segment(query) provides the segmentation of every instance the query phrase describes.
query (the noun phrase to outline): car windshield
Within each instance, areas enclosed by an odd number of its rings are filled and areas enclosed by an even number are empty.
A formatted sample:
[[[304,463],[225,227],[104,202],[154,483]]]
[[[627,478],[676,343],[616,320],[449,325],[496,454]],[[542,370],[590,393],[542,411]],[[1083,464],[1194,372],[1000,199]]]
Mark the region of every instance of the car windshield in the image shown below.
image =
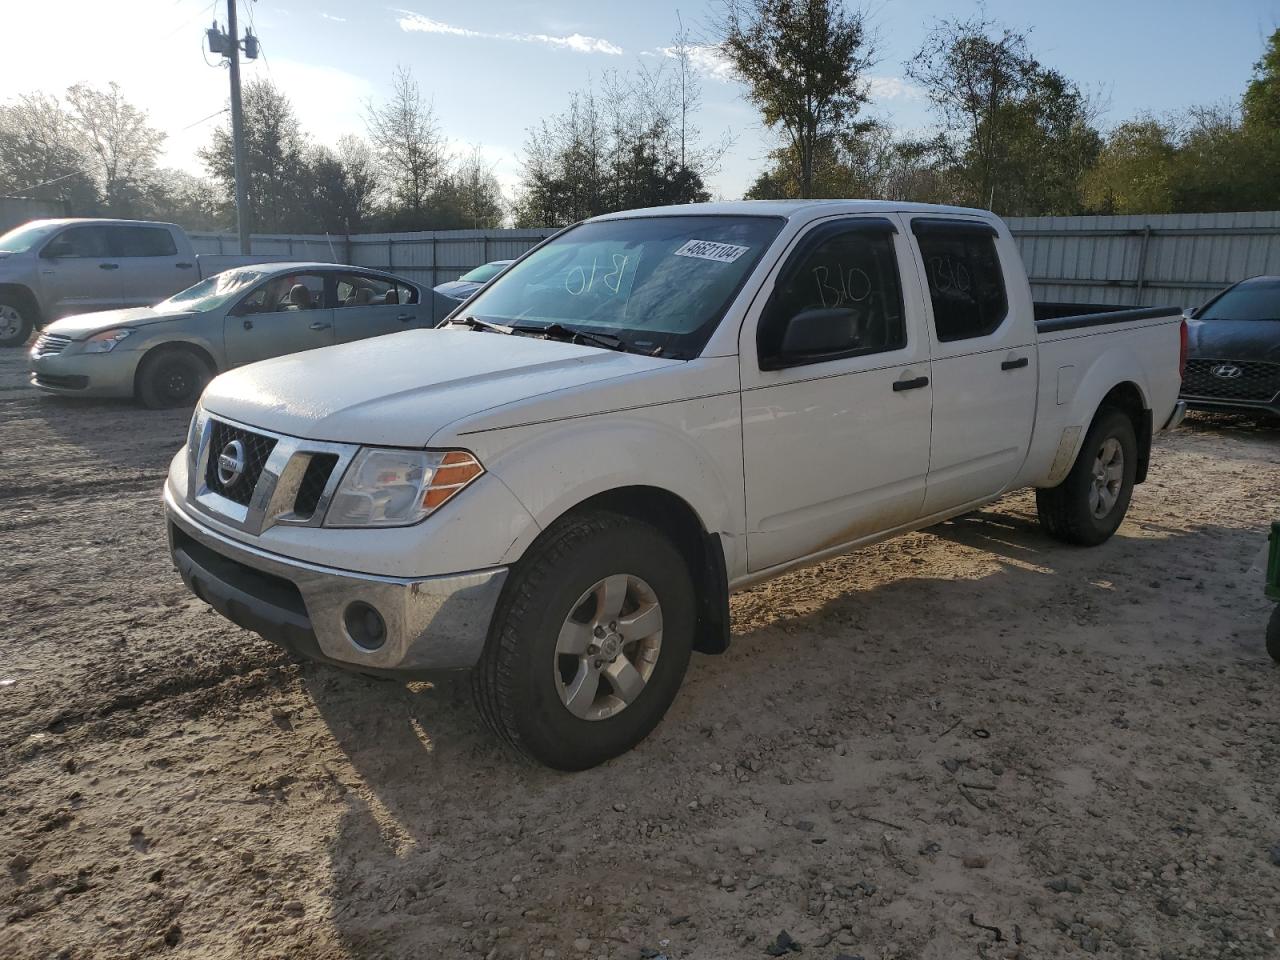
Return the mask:
[[[503,261],[484,264],[462,275],[458,280],[466,282],[483,283],[491,279],[508,266],[511,261]]]
[[[555,325],[617,337],[623,349],[687,359],[697,356],[749,274],[782,227],[781,218],[761,216],[705,215],[637,217],[591,222],[570,229],[516,263],[466,307],[467,316],[528,330]]]
[[[41,221],[36,221],[15,228],[0,236],[0,252],[19,253],[26,252],[46,238],[59,228],[59,225]]]
[[[261,269],[247,268],[226,271],[201,281],[153,307],[156,313],[169,314],[195,312],[207,312],[217,309],[236,297],[250,286],[269,275]]]
[[[1280,320],[1280,279],[1239,285],[1230,289],[1209,304],[1197,315],[1197,319],[1208,321],[1219,320]]]

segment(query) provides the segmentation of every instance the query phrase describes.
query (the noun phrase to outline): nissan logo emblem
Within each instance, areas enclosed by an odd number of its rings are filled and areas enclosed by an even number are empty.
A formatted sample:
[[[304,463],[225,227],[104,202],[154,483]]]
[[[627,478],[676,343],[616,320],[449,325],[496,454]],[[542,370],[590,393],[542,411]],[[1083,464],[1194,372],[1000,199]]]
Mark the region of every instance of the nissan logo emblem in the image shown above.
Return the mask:
[[[229,488],[235,485],[243,476],[246,464],[246,456],[244,447],[241,441],[233,440],[226,444],[218,456],[217,465],[217,476],[220,483],[224,488]]]
[[[1222,379],[1237,379],[1242,376],[1243,371],[1238,365],[1227,363],[1215,365],[1211,369],[1211,373],[1215,376]]]

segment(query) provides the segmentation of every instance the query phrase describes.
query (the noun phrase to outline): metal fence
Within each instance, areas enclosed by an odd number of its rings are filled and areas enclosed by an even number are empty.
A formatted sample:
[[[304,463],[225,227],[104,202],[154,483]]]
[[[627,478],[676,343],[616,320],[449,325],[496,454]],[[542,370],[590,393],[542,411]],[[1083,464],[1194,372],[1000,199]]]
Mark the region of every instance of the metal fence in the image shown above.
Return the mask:
[[[409,233],[341,236],[309,235],[254,235],[251,245],[255,254],[308,261],[337,262],[389,271],[431,287],[457,278],[474,267],[494,260],[513,259],[554,232],[553,228],[535,229],[430,231]],[[238,252],[236,236],[227,234],[193,233],[191,237],[198,254],[230,254]]]
[[[18,197],[0,197],[0,233],[6,232],[10,229],[31,220],[60,217],[64,215],[61,204],[55,201]]]
[[[1015,235],[1037,299],[1070,302],[1190,306],[1200,304],[1215,292],[1236,281],[1261,274],[1280,275],[1280,212],[1070,217],[1010,218],[1006,221]]]
[[[1009,218],[1037,299],[1070,302],[1189,306],[1199,304],[1223,287],[1246,277],[1267,273],[1280,275],[1280,212],[1023,218]],[[430,287],[456,278],[471,268],[493,260],[514,258],[555,231],[548,229],[472,230],[343,236],[305,235],[254,236],[253,247],[255,254],[351,264],[389,270]],[[198,253],[238,253],[234,234],[192,234]]]

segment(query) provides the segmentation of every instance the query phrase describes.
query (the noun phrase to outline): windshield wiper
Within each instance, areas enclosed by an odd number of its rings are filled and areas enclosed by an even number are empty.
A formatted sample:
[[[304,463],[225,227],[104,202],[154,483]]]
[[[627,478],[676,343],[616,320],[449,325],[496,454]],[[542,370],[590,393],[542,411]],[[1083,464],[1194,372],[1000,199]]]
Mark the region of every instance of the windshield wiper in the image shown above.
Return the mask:
[[[543,325],[528,324],[524,325],[512,325],[511,332],[539,334],[554,340],[579,341],[607,349],[624,350],[628,347],[622,338],[609,334],[589,332],[566,326],[558,322]]]
[[[469,315],[463,317],[450,320],[449,325],[459,324],[468,326],[474,329],[511,335],[517,330],[513,327],[484,320]]]

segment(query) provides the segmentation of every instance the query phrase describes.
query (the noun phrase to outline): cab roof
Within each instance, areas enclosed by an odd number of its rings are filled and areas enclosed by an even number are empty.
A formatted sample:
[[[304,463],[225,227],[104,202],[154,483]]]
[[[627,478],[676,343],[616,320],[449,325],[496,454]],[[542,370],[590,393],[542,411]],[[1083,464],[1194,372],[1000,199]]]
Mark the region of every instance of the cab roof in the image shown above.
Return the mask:
[[[802,221],[844,213],[903,213],[970,216],[997,222],[997,216],[989,211],[976,208],[897,201],[855,199],[812,199],[808,200],[748,200],[685,204],[636,209],[601,215],[591,220],[606,220],[639,217],[690,215],[719,216],[771,216]]]

